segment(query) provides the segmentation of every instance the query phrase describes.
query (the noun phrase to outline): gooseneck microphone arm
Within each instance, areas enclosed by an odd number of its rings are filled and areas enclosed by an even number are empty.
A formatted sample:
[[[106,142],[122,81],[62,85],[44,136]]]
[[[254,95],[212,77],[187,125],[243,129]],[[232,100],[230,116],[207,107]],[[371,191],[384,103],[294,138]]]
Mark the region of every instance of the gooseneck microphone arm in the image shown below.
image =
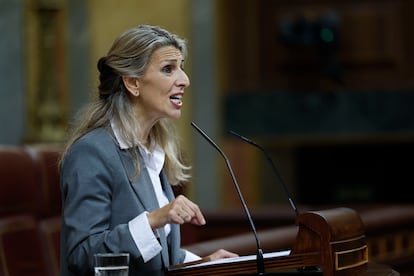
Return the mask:
[[[290,195],[283,180],[278,171],[273,161],[269,155],[264,149],[264,148],[259,145],[253,141],[231,130],[227,131],[233,135],[254,146],[261,150],[264,154],[271,165],[273,170],[282,186],[286,196],[287,197],[290,204],[296,215],[297,216],[299,216],[299,211]]]
[[[265,275],[263,252],[260,243],[255,226],[252,219],[248,208],[246,204],[236,179],[230,163],[226,155],[214,141],[203,131],[198,127],[195,123],[191,122],[191,125],[211,144],[221,155],[224,159],[230,173],[239,197],[249,221],[251,227],[256,241],[257,247],[257,259],[256,259],[258,275]]]

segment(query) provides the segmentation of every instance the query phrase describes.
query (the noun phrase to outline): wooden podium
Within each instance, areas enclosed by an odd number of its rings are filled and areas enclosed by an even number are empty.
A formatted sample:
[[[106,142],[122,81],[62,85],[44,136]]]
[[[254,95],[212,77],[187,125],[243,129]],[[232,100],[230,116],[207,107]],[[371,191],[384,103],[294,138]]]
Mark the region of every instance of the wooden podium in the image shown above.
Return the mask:
[[[293,248],[287,251],[264,253],[265,275],[293,275],[293,274],[334,276],[345,275],[349,276],[356,275],[400,275],[394,271],[386,267],[368,265],[368,249],[362,221],[357,212],[349,208],[336,208],[319,211],[308,211],[298,216],[295,223],[299,228]],[[201,262],[196,261],[177,265],[169,267],[167,275],[174,276],[189,275],[193,276],[200,275],[257,275],[256,255],[242,256],[238,258],[225,259],[221,261]]]

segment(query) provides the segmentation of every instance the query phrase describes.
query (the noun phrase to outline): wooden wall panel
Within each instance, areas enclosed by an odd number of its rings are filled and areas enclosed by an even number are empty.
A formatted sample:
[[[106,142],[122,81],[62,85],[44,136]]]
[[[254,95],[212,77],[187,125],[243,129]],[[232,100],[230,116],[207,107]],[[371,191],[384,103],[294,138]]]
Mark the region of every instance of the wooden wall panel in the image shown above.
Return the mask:
[[[311,143],[321,144],[324,151],[326,143],[334,142],[333,149],[360,141],[362,149],[384,140],[384,151],[390,146],[413,141],[412,109],[414,85],[414,1],[407,0],[228,0],[219,2],[220,18],[220,54],[219,66],[224,102],[223,114],[225,130],[231,129],[251,138],[266,142],[266,147],[274,149],[277,163],[288,164],[281,174],[288,177],[287,185],[299,202],[308,200],[305,192],[303,199],[299,197],[304,185],[310,185],[310,177],[298,178],[304,171],[300,164],[312,171],[322,168],[328,171],[335,166],[336,156],[324,164],[313,157],[320,152]],[[313,47],[286,47],[280,40],[280,28],[283,20],[295,20],[301,17],[311,25],[328,12],[332,12],[338,16],[338,44],[333,56],[329,56],[330,51],[318,52]],[[255,206],[268,203],[283,202],[279,199],[265,197],[269,194],[277,194],[277,189],[264,184],[259,177],[270,180],[273,176],[253,161],[242,174],[256,179],[258,192],[247,190],[248,198],[252,193]],[[361,186],[374,193],[379,186],[368,170],[360,172],[358,165],[351,168],[357,180],[369,179]],[[376,158],[371,156],[367,162],[373,165],[383,162],[390,170],[390,174],[406,171],[404,165],[390,166],[385,155]],[[325,183],[332,186],[335,193],[340,194],[341,177],[335,175]],[[240,163],[250,159],[247,152],[239,151],[236,160],[233,164],[235,168],[246,168]],[[352,157],[346,160],[353,166],[365,151],[355,150]],[[303,144],[313,150],[307,157],[297,154]],[[391,177],[387,182],[404,185],[398,177]],[[335,70],[326,70],[322,59],[328,60]],[[358,189],[353,189],[355,193],[344,200],[358,200]],[[403,195],[396,195],[392,200],[408,201]],[[229,148],[237,146],[230,138],[226,137]],[[384,198],[373,196],[365,201],[374,202]],[[397,152],[397,161],[408,151]],[[286,152],[285,156],[280,156],[280,151]],[[372,171],[382,171],[379,166]],[[226,187],[233,185],[227,180]],[[316,176],[315,183],[321,183]]]
[[[404,40],[403,25],[403,10],[404,6],[402,1],[361,1],[357,2],[333,1],[292,1],[281,8],[280,1],[261,1],[262,5],[260,9],[260,31],[261,67],[263,79],[260,81],[268,87],[279,86],[286,88],[317,89],[334,88],[391,88],[404,87],[412,85],[412,80],[403,79],[404,71],[403,61],[408,62],[405,56]],[[327,74],[322,63],[322,58],[318,56],[315,49],[311,47],[286,47],[277,36],[280,31],[280,24],[285,20],[294,20],[302,16],[310,25],[330,11],[334,13],[339,17],[338,46],[332,57],[342,72],[343,83],[338,83]],[[332,86],[326,86],[329,81]]]
[[[221,61],[227,70],[225,74],[229,77],[223,87],[225,91],[235,91],[265,88],[290,90],[361,89],[372,89],[381,88],[386,89],[409,88],[414,86],[413,74],[412,31],[408,26],[414,26],[412,15],[414,8],[409,0],[351,1],[338,0],[334,1],[324,0],[305,1],[301,0],[271,0],[251,1],[247,0],[237,1],[231,0],[222,5],[223,28],[222,43],[225,59]],[[329,12],[335,13],[339,17],[338,47],[333,56],[333,66],[341,72],[342,83],[331,77],[333,71],[326,68],[321,58],[327,59],[327,52],[318,55],[313,47],[288,47],[280,41],[280,25],[287,20],[295,20],[301,17],[311,24]]]

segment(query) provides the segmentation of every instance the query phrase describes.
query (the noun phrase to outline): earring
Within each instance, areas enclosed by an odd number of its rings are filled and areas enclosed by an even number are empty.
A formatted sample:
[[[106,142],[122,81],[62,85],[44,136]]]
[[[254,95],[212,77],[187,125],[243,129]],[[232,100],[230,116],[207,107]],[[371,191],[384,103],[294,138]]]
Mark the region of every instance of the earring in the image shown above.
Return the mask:
[[[139,91],[137,89],[134,94],[135,96],[139,96]]]

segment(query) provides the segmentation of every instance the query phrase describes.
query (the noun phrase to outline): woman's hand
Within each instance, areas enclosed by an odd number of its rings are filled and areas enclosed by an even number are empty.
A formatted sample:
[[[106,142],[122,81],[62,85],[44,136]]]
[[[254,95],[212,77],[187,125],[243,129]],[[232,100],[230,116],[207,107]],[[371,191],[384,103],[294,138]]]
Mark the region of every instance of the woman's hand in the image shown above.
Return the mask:
[[[220,249],[209,255],[204,258],[202,258],[206,260],[207,261],[211,261],[220,259],[227,258],[239,257],[239,255],[229,251],[222,249]]]
[[[206,223],[203,214],[198,206],[183,195],[179,195],[176,199],[171,202],[163,207],[153,211],[148,214],[148,219],[151,226],[154,229],[163,227],[166,223],[173,223],[178,224],[191,223],[197,225],[203,225]]]

